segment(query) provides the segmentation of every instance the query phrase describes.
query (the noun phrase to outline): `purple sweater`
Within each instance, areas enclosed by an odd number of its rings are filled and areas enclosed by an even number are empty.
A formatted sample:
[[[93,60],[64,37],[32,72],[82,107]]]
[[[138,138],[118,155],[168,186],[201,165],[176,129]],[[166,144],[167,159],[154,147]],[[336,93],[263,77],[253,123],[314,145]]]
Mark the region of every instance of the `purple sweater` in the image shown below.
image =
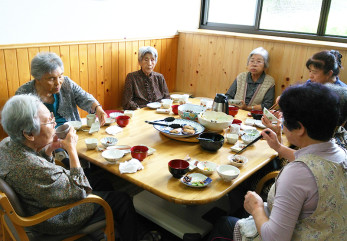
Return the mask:
[[[308,167],[303,162],[290,162],[283,170],[276,183],[276,190],[275,201],[268,222],[264,223],[261,228],[261,232],[262,240],[279,240],[283,241],[291,239],[297,220],[310,216],[316,209],[318,202],[318,188],[314,176]],[[332,141],[318,144],[314,144],[301,149],[295,152],[296,159],[305,154],[314,154],[333,162],[341,164],[347,170],[346,152]]]

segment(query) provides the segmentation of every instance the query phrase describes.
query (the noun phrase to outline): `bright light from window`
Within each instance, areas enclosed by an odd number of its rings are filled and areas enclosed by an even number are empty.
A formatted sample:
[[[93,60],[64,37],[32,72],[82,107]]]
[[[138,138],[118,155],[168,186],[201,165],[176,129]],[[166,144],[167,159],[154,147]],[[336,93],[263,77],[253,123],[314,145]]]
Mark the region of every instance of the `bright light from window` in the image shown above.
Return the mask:
[[[255,22],[255,18],[257,2],[256,0],[210,0],[208,22],[220,23],[229,24],[246,25],[253,26]]]
[[[332,0],[331,3],[328,19],[326,30],[326,34],[331,35],[343,36],[347,37],[347,23],[344,18],[343,16],[347,13],[347,1],[345,0]]]
[[[306,33],[317,33],[318,23],[319,22],[322,0],[264,0],[263,5],[260,23],[260,29],[273,30],[286,31]]]

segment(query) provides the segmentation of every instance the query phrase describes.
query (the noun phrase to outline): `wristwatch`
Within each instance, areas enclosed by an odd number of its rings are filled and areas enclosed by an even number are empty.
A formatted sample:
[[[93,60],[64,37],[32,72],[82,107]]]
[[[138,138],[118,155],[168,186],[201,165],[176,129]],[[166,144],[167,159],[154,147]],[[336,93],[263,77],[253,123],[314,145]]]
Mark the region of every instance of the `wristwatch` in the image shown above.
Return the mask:
[[[254,110],[254,106],[251,106],[251,110],[253,111]]]

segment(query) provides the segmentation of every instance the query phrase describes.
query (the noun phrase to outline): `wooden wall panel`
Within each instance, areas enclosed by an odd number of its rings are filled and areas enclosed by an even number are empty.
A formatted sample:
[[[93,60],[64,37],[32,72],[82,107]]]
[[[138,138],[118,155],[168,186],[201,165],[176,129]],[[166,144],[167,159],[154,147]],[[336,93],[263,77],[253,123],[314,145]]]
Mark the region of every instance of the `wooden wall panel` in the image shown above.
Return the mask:
[[[121,106],[121,99],[126,75],[130,72],[140,69],[138,62],[138,51],[139,47],[152,45],[157,48],[159,56],[157,65],[155,70],[163,74],[168,84],[170,91],[174,91],[176,77],[177,55],[178,35],[166,38],[150,39],[105,41],[64,43],[55,43],[16,45],[8,45],[0,46],[0,110],[4,104],[15,92],[19,86],[29,81],[34,78],[30,74],[30,66],[32,58],[39,52],[46,52],[51,51],[56,53],[61,56],[64,64],[64,75],[68,76],[85,90],[93,95],[102,105],[106,109],[119,109]],[[85,117],[87,113],[79,109],[81,116]],[[0,127],[0,138],[6,136]]]
[[[266,72],[274,78],[276,82],[276,96],[280,95],[285,88],[296,83],[308,80],[308,71],[305,65],[307,59],[315,53],[327,49],[338,49],[343,56],[342,61],[345,68],[341,70],[340,77],[343,81],[347,82],[347,47],[340,44],[331,43],[331,47],[326,41],[321,43],[312,41],[292,42],[288,40],[280,40],[242,35],[233,35],[213,33],[205,31],[184,31],[179,33],[178,53],[177,62],[177,75],[175,91],[191,93],[196,96],[203,96],[213,98],[216,93],[225,93],[233,82],[238,74],[247,70],[246,67],[248,55],[255,48],[261,46],[268,50],[270,57],[270,67]]]

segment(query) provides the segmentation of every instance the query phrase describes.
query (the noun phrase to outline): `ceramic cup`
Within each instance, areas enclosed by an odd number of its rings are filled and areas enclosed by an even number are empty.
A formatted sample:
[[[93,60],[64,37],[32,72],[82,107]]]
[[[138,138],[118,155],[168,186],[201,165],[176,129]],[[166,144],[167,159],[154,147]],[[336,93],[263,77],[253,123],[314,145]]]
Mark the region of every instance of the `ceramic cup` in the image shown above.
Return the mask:
[[[70,129],[71,126],[67,123],[64,124],[60,126],[56,129],[56,135],[57,135],[59,139],[64,139],[68,133]]]
[[[173,100],[171,99],[163,99],[161,100],[162,106],[164,109],[169,109],[171,106],[173,102]]]
[[[240,130],[240,125],[236,124],[231,124],[230,129],[230,134],[239,134]]]
[[[237,135],[239,134],[226,134],[226,138],[228,143],[231,144],[235,144],[237,141],[239,136]]]
[[[179,104],[186,104],[188,102],[189,96],[188,94],[186,94],[182,95],[179,99]]]
[[[95,124],[96,119],[96,115],[94,114],[89,114],[86,116],[87,122],[87,124],[90,128],[94,122]]]

